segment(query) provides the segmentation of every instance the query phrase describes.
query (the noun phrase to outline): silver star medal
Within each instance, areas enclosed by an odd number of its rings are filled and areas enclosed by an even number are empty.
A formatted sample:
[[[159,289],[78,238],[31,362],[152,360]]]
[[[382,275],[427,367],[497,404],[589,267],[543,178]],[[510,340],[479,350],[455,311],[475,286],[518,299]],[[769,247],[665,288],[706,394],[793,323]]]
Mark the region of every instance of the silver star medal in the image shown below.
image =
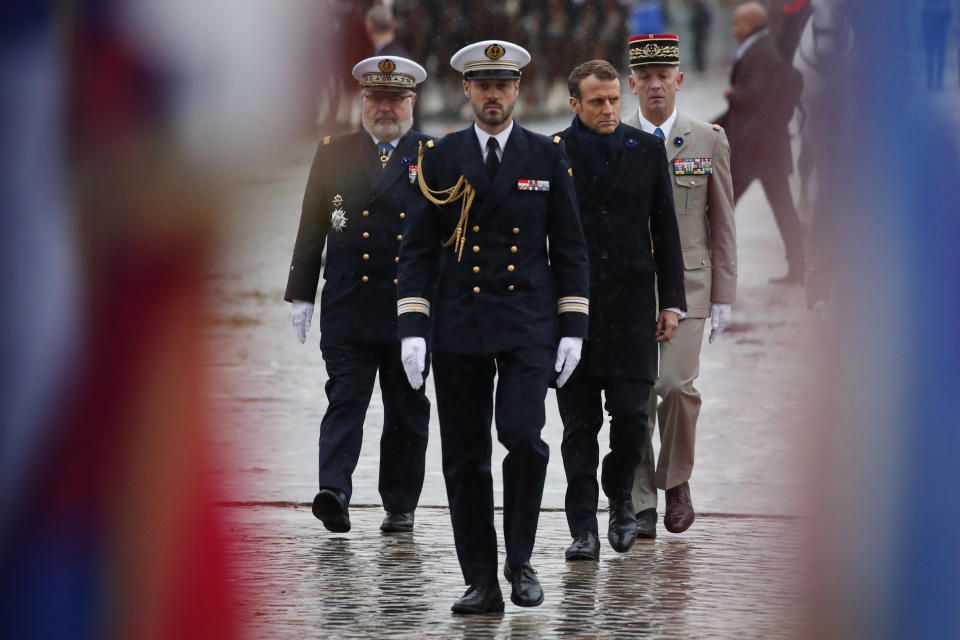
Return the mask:
[[[331,227],[338,232],[342,231],[346,226],[348,221],[346,215],[346,213],[341,207],[343,203],[342,195],[338,194],[333,198],[332,203],[335,207],[331,214]]]

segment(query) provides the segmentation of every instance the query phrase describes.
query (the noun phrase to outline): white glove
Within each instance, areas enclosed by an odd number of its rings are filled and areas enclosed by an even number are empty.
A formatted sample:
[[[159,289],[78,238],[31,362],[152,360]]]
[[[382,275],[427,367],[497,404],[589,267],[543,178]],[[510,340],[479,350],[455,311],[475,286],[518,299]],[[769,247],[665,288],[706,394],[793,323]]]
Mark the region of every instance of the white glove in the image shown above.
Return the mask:
[[[555,365],[555,371],[559,373],[556,383],[557,388],[561,388],[570,377],[580,360],[582,348],[583,339],[578,337],[564,337],[560,339]]]
[[[732,305],[724,303],[711,303],[711,333],[709,339],[709,343],[713,343],[716,338],[724,331],[730,322]]]
[[[426,344],[424,338],[420,337],[406,337],[401,339],[401,360],[405,373],[410,384],[413,389],[419,389],[423,384],[423,379],[422,374],[425,367]]]
[[[305,343],[306,337],[306,333],[310,330],[312,317],[314,309],[314,304],[309,302],[298,300],[293,300],[291,304],[292,314],[292,323],[298,339],[301,344]]]

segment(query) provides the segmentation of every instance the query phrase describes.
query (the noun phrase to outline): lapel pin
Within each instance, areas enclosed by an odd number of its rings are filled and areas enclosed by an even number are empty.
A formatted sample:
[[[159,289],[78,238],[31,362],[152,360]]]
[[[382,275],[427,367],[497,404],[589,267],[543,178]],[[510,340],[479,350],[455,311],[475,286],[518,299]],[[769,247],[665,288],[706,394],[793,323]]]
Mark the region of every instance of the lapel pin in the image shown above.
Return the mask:
[[[403,156],[401,159],[401,164],[408,165],[410,164],[411,160],[412,159],[408,156]]]
[[[674,145],[678,147],[682,146],[684,142],[684,139],[680,136],[676,136],[673,140]]]
[[[625,143],[628,148],[632,148],[636,147],[638,143],[637,143],[636,139],[635,139],[631,137],[626,139]]]

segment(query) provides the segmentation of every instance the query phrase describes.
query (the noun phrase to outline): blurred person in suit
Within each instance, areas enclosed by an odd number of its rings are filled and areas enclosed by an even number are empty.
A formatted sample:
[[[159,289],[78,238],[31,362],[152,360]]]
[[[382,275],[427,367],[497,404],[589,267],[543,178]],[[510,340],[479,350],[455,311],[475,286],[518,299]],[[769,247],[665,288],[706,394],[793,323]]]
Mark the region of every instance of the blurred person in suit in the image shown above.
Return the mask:
[[[799,94],[792,82],[796,76],[792,66],[783,62],[776,50],[767,27],[767,14],[762,4],[752,1],[741,4],[734,12],[733,33],[739,43],[725,96],[729,104],[727,111],[716,120],[724,128],[730,145],[734,202],[736,203],[754,180],[759,180],[771,207],[786,250],[787,274],[769,280],[774,284],[802,284],[804,275],[804,230],[795,207],[788,180],[793,168],[788,127]]]
[[[712,13],[708,0],[690,0],[690,28],[693,35],[693,67],[697,72],[702,72],[706,69],[707,57],[707,49],[710,28],[712,21]]]
[[[737,285],[736,255],[737,251],[729,146],[723,128],[685,115],[676,108],[676,95],[685,80],[680,68],[679,41],[675,35],[639,36],[630,39],[630,88],[640,104],[623,121],[665,140],[683,256],[687,311],[671,341],[660,343],[658,379],[649,396],[649,431],[634,487],[633,501],[638,513],[638,537],[656,538],[657,488],[666,491],[665,527],[672,533],[682,533],[693,523],[695,516],[688,482],[693,470],[696,426],[702,399],[693,384],[699,374],[700,351],[707,317],[711,319],[711,342],[729,323]],[[655,470],[651,434],[657,421],[660,429],[660,454]]]
[[[419,64],[401,57],[375,56],[357,63],[352,72],[361,87],[363,129],[339,136],[325,136],[318,147],[308,181],[284,299],[291,303],[292,321],[299,342],[304,343],[311,324],[321,269],[326,282],[322,290],[320,317],[320,346],[328,375],[325,389],[328,405],[320,426],[319,449],[319,491],[314,498],[312,512],[330,531],[345,532],[351,528],[348,508],[352,492],[352,476],[360,454],[364,420],[378,372],[384,409],[379,486],[386,514],[380,529],[385,532],[411,531],[414,525],[414,512],[422,487],[428,433],[429,403],[423,389],[413,390],[406,381],[401,363],[395,311],[398,251],[407,198],[415,186],[417,144],[429,138],[411,128],[416,86],[427,74]]]

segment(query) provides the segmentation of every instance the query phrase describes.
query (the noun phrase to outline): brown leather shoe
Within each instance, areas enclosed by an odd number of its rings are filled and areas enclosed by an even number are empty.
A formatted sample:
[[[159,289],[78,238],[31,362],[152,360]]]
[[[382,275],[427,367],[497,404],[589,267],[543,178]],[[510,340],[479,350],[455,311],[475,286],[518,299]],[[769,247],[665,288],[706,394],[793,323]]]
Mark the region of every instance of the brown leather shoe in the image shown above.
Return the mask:
[[[687,530],[694,522],[695,514],[692,504],[688,482],[683,483],[666,491],[666,508],[663,521],[665,529],[672,533],[681,533]]]

